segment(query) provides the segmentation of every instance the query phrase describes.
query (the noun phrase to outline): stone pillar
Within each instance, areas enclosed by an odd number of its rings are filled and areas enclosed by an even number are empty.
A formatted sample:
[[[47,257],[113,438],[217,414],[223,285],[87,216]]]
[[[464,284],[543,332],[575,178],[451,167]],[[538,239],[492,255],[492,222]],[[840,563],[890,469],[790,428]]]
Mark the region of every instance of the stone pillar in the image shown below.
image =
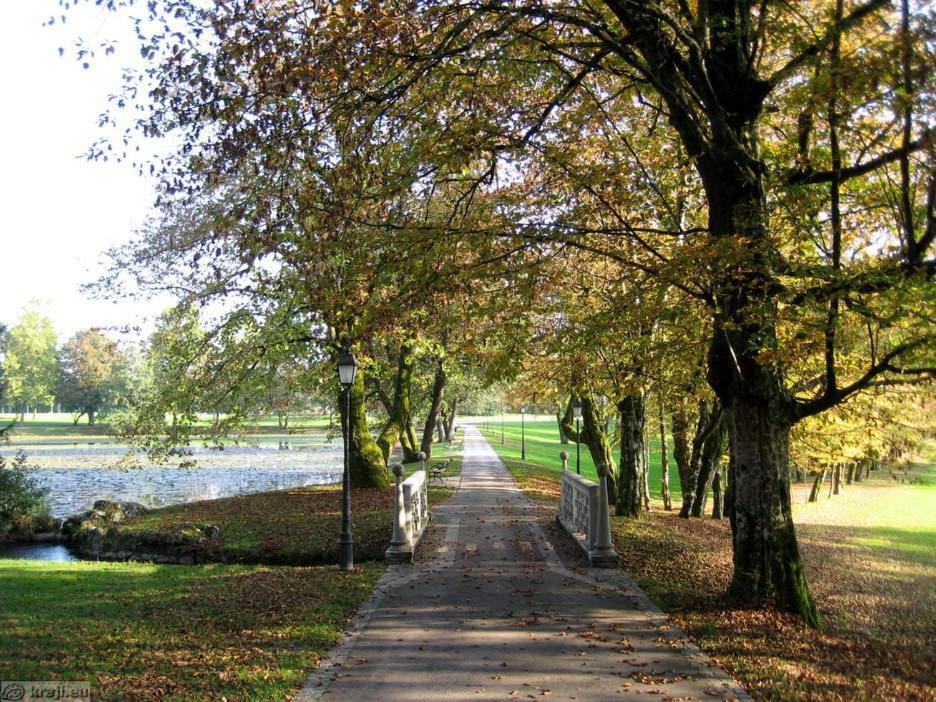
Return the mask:
[[[599,492],[597,522],[597,528],[592,548],[589,554],[590,564],[594,567],[618,567],[618,555],[612,545],[609,507],[608,502],[608,477],[611,471],[606,464],[602,463],[598,465],[599,483]]]
[[[561,451],[559,455],[562,462],[562,470],[567,472],[568,468],[568,461],[569,455],[567,451]]]
[[[393,518],[393,528],[391,541],[389,547],[385,552],[385,559],[391,562],[409,562],[412,558],[412,551],[407,533],[405,508],[402,481],[404,470],[402,464],[396,464],[391,468],[395,478],[395,496]]]

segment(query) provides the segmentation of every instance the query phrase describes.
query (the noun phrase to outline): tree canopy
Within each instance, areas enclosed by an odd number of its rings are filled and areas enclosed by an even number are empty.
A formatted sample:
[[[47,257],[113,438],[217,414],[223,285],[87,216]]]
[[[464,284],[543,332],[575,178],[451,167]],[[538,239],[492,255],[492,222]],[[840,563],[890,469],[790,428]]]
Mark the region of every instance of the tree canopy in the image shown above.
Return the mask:
[[[933,10],[929,4],[881,0],[787,3],[759,0],[558,2],[229,2],[212,6],[185,0],[158,0],[139,7],[140,48],[150,67],[130,80],[103,121],[129,131],[95,146],[92,155],[130,157],[137,138],[172,136],[179,146],[167,159],[147,165],[161,181],[162,217],[133,245],[117,253],[112,286],[128,273],[147,289],[170,287],[189,303],[225,299],[221,324],[232,349],[247,337],[241,323],[263,329],[255,348],[269,349],[269,337],[314,346],[323,358],[347,342],[362,353],[379,337],[402,349],[422,334],[440,339],[455,326],[469,330],[472,352],[493,378],[514,376],[525,363],[565,393],[606,397],[617,406],[623,442],[626,419],[643,428],[647,390],[677,397],[708,392],[713,426],[698,433],[699,456],[722,420],[730,451],[728,485],[734,552],[733,600],[743,603],[771,602],[818,624],[800,561],[790,508],[789,439],[795,424],[834,408],[860,392],[933,379],[936,173],[933,164]],[[621,458],[618,510],[637,512],[641,461]],[[586,422],[599,459],[607,463],[596,415]],[[455,307],[455,320],[436,326],[435,310]],[[408,409],[390,418],[405,435]]]

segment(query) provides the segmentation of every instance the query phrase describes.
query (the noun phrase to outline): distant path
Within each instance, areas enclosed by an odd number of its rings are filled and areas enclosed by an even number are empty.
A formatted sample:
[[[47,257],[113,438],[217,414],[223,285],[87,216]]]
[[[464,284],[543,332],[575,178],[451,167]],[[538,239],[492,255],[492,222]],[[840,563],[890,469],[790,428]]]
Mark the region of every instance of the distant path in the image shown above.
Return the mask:
[[[466,426],[462,486],[446,504],[433,510],[433,518],[446,528],[446,539],[427,564],[389,567],[375,594],[358,615],[350,635],[309,680],[297,700],[371,701],[552,699],[556,700],[663,699],[699,700],[748,699],[743,690],[677,631],[634,584],[622,573],[592,570],[572,571],[563,567],[536,521],[538,509],[525,498],[495,452],[474,426]]]

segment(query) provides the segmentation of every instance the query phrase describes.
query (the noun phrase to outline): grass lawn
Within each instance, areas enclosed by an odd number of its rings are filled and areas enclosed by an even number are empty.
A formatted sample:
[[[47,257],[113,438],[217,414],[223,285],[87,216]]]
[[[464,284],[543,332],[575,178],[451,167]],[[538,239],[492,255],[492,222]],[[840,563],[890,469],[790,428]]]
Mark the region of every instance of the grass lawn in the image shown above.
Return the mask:
[[[85,417],[75,424],[71,413],[39,413],[34,420],[28,413],[21,423],[13,415],[0,415],[0,427],[12,424],[10,439],[12,445],[70,442],[78,442],[109,438],[110,427],[104,420],[94,425],[88,425]],[[276,417],[263,418],[245,430],[242,434],[242,438],[259,439],[266,437],[284,437],[294,435],[310,435],[323,434],[329,427],[329,418],[325,416],[297,416],[290,419],[288,428],[279,428]],[[214,419],[206,414],[202,423],[208,427]]]
[[[769,611],[726,610],[722,599],[731,575],[730,527],[727,520],[685,520],[661,510],[657,493],[653,511],[637,519],[612,518],[613,533],[623,566],[698,644],[741,681],[757,698],[773,700],[936,700],[936,580],[936,468],[931,456],[907,473],[880,471],[863,483],[843,487],[841,495],[811,505],[801,504],[794,508],[798,534],[809,581],[826,626],[823,633],[807,628],[793,617]],[[559,496],[559,440],[553,424],[534,425],[526,462],[520,462],[510,423],[505,428],[506,449],[500,443],[499,426],[485,433],[525,491],[537,499],[554,502]],[[659,473],[659,456],[654,452],[651,467]]]
[[[370,593],[383,568],[379,563],[365,563],[348,575],[332,567],[161,566],[118,563],[58,563],[0,560],[0,678],[7,680],[90,680],[95,700],[282,700],[298,689],[323,654],[335,643],[350,615]]]

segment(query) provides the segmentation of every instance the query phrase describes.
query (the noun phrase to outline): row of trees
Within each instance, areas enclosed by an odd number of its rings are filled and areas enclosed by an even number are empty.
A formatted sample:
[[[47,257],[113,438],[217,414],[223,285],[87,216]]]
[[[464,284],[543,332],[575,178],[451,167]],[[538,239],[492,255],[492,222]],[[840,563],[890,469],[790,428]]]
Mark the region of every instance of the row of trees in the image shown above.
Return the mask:
[[[66,411],[74,412],[76,424],[81,416],[86,416],[89,424],[94,424],[99,413],[119,406],[130,393],[134,385],[134,361],[129,351],[120,349],[118,344],[98,329],[81,330],[60,345],[51,321],[33,306],[24,310],[18,323],[0,333],[0,345],[3,355],[4,404],[13,406],[20,415],[30,410],[34,413],[44,406],[50,410],[57,403]]]
[[[145,165],[161,180],[161,214],[134,244],[117,251],[105,288],[120,295],[125,286],[172,293],[200,308],[218,344],[198,374],[201,388],[246,387],[262,368],[313,356],[321,366],[345,343],[368,361],[351,395],[352,463],[357,484],[385,484],[387,448],[397,440],[411,444],[414,349],[426,344],[482,370],[487,381],[524,377],[563,404],[574,394],[584,405],[582,435],[596,461],[615,466],[615,500],[621,515],[641,511],[643,435],[651,395],[672,417],[675,453],[688,451],[688,470],[707,474],[721,444],[729,447],[727,490],[735,562],[730,597],[741,605],[769,602],[818,623],[800,559],[790,507],[790,434],[860,393],[928,383],[934,378],[934,220],[932,7],[879,0],[787,3],[762,0],[556,2],[229,2],[213,7],[185,0],[162,0],[141,6],[138,27],[150,68],[132,76],[104,121],[129,130],[94,147],[92,156],[126,158],[135,137],[172,135],[179,147],[166,160]],[[367,380],[380,375],[378,349],[387,349],[395,383],[386,392],[387,419],[374,441],[366,420]],[[597,408],[607,402],[618,416],[622,458],[613,462]]]

